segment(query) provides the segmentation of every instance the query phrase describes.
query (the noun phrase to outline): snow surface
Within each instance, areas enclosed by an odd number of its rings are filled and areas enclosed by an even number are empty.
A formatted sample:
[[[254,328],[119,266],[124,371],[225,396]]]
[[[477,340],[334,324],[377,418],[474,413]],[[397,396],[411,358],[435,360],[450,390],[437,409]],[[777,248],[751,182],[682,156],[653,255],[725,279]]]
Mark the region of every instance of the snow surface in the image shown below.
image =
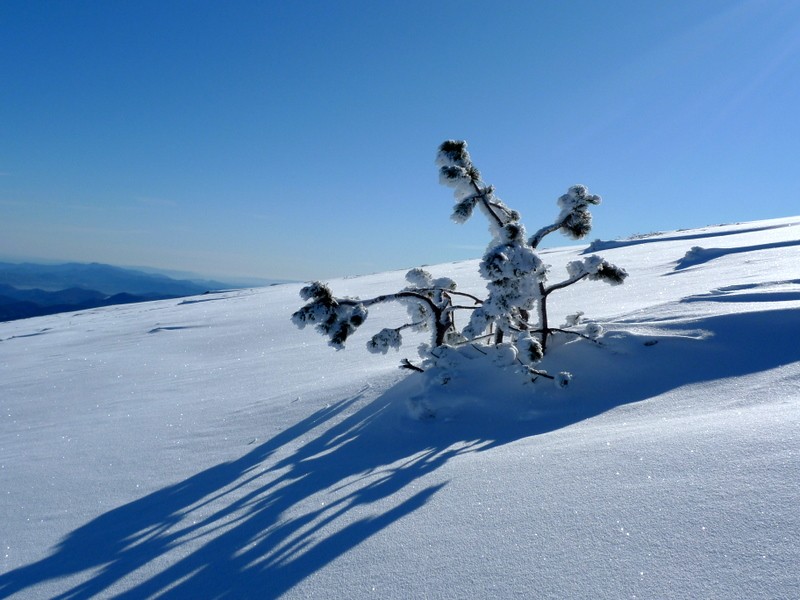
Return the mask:
[[[344,351],[334,352],[311,327],[299,332],[288,318],[302,303],[294,284],[55,315],[0,324],[0,598],[727,598],[798,599],[800,587],[800,440],[800,217],[679,232],[541,252],[557,280],[568,262],[595,252],[630,272],[622,287],[586,281],[553,294],[550,307],[554,324],[579,310],[606,329],[602,347],[582,340],[555,344],[542,367],[575,375],[564,391],[543,380],[527,387],[486,368],[440,388],[397,366],[426,337],[409,333],[400,352],[372,356],[364,344],[379,329],[403,323],[404,307],[376,307]],[[402,288],[404,271],[328,282],[336,295],[374,295]],[[453,277],[463,291],[484,293],[476,261],[428,268],[437,277]],[[415,421],[410,406],[429,406],[436,417]]]

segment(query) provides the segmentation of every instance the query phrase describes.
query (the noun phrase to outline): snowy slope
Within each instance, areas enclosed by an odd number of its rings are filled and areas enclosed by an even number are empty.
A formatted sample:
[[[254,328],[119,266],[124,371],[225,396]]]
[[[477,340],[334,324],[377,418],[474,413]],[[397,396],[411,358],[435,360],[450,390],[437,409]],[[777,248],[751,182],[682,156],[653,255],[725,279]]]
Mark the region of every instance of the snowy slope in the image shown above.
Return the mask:
[[[385,357],[368,354],[363,342],[380,327],[400,324],[401,308],[376,309],[345,351],[335,352],[312,329],[297,331],[288,316],[301,305],[298,284],[115,307],[0,324],[0,598],[674,598],[797,598],[800,587],[800,342],[800,217],[655,235],[633,240],[595,244],[596,251],[631,274],[623,287],[585,281],[552,295],[553,321],[580,309],[607,329],[603,348],[586,342],[562,344],[547,356],[546,368],[573,372],[572,386],[562,391],[547,383],[524,387],[478,372],[445,388],[423,388],[420,376],[396,369],[400,357],[414,357],[416,340]],[[403,271],[329,282],[336,293],[363,296],[400,289]],[[465,291],[482,291],[475,262],[434,266],[434,274],[454,277]],[[408,399],[420,397],[440,408],[437,418],[420,422],[409,417]],[[556,274],[586,247],[543,251]]]

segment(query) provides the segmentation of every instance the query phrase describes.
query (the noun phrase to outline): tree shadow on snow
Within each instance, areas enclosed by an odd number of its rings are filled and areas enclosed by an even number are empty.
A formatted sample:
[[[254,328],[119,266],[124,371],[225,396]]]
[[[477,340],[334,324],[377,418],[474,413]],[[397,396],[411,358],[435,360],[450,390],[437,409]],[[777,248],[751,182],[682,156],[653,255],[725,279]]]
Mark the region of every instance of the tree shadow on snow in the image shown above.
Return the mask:
[[[599,414],[614,407],[655,397],[681,387],[738,377],[771,370],[800,361],[800,346],[797,342],[797,333],[800,329],[800,310],[793,307],[797,296],[780,296],[764,293],[759,300],[772,303],[769,309],[676,320],[640,319],[634,317],[617,321],[615,325],[620,331],[610,331],[606,340],[608,352],[598,351],[591,357],[574,354],[569,358],[576,373],[575,391],[568,402],[578,404],[587,416]],[[771,398],[750,395],[731,399],[732,404],[769,402]],[[719,298],[689,296],[681,302],[715,301]],[[588,361],[592,361],[591,376],[581,377],[577,375]],[[775,309],[775,303],[790,301],[791,307]],[[722,409],[718,404],[707,407],[710,412]]]
[[[660,324],[665,336],[632,334],[632,329],[611,331],[604,349],[588,343],[563,345],[552,353],[576,374],[574,386],[563,392],[550,387],[524,391],[531,396],[490,398],[502,407],[463,419],[456,410],[450,420],[412,421],[406,413],[405,400],[420,389],[416,373],[371,402],[360,394],[325,407],[234,461],[223,463],[106,513],[70,533],[48,557],[0,576],[0,598],[61,578],[76,576],[80,581],[54,597],[60,599],[103,597],[130,598],[275,598],[300,584],[303,580],[426,504],[445,485],[440,478],[423,479],[453,458],[568,426],[623,404],[643,400],[687,384],[768,369],[800,360],[800,348],[792,333],[800,330],[800,310],[778,310],[711,317],[689,324]],[[472,381],[443,394],[485,394]],[[741,344],[755,340],[768,341],[771,349],[759,352],[746,351]]]
[[[358,395],[327,406],[234,461],[220,464],[178,483],[110,511],[71,532],[46,559],[0,575],[0,599],[61,578],[76,576],[84,581],[52,597],[62,599],[103,597],[138,598],[158,596],[164,598],[275,598],[338,557],[426,503],[444,484],[433,484],[410,490],[410,484],[473,445],[431,446],[386,425],[395,420],[385,414],[393,402],[385,395],[363,406],[363,397]],[[123,592],[110,588],[141,569],[149,569],[132,576],[140,581]]]

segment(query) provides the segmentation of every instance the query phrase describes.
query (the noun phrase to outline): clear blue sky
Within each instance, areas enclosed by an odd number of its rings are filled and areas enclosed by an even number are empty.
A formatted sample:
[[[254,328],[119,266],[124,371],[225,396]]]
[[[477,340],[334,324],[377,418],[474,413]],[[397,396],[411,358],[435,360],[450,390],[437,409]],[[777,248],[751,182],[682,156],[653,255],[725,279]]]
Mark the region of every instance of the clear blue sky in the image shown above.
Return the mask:
[[[434,157],[437,145],[446,138],[467,139],[476,165],[506,203],[521,212],[529,231],[554,220],[555,200],[571,184],[582,183],[603,197],[589,239],[800,214],[796,189],[800,158],[800,2],[789,0],[455,2],[323,1],[316,2],[30,1],[3,0],[0,9],[0,257],[93,261],[186,270],[212,275],[305,279],[357,274],[479,257],[488,240],[485,223],[452,224],[450,190],[438,185]]]

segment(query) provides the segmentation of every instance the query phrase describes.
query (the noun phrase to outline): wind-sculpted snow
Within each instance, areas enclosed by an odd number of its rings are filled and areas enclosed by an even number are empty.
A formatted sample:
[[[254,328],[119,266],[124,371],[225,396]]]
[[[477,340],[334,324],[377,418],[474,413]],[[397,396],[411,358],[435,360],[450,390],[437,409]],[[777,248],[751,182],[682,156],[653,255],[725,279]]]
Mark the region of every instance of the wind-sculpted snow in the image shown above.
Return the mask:
[[[697,230],[686,230],[675,232],[655,232],[648,234],[633,236],[627,239],[619,240],[602,240],[598,239],[589,244],[582,254],[590,254],[595,252],[641,245],[655,242],[697,240],[703,239],[707,240],[726,236],[762,232],[777,228],[792,227],[800,226],[800,220],[792,219],[785,219],[772,222],[755,223],[751,228],[746,224],[724,225]]]
[[[782,249],[796,246],[800,246],[800,240],[787,240],[789,241],[762,244],[744,247],[724,248],[705,248],[698,246],[692,247],[677,264],[675,268],[677,270],[685,269],[726,256],[761,251]]]
[[[30,319],[0,325],[0,598],[615,598],[793,598],[798,588],[800,521],[797,510],[800,409],[800,296],[798,231],[793,219],[726,227],[724,237],[714,228],[606,251],[630,276],[622,288],[581,283],[563,290],[555,322],[582,310],[600,334],[596,341],[556,336],[546,360],[574,375],[566,390],[544,379],[532,384],[510,376],[516,364],[502,347],[477,362],[455,355],[449,368],[461,371],[442,386],[441,374],[398,371],[396,353],[370,355],[365,346],[371,332],[342,352],[333,352],[313,331],[295,329],[288,317],[299,307],[299,284],[205,296],[198,302],[174,300]],[[331,282],[343,294],[366,297],[401,287],[404,271]],[[436,277],[453,277],[467,293],[482,290],[477,261],[427,268]],[[674,268],[692,247],[724,247],[726,252],[683,269]],[[372,308],[377,331],[405,317],[405,306]],[[564,269],[584,248],[543,251],[547,262]],[[423,332],[409,332],[401,353],[430,337]]]

